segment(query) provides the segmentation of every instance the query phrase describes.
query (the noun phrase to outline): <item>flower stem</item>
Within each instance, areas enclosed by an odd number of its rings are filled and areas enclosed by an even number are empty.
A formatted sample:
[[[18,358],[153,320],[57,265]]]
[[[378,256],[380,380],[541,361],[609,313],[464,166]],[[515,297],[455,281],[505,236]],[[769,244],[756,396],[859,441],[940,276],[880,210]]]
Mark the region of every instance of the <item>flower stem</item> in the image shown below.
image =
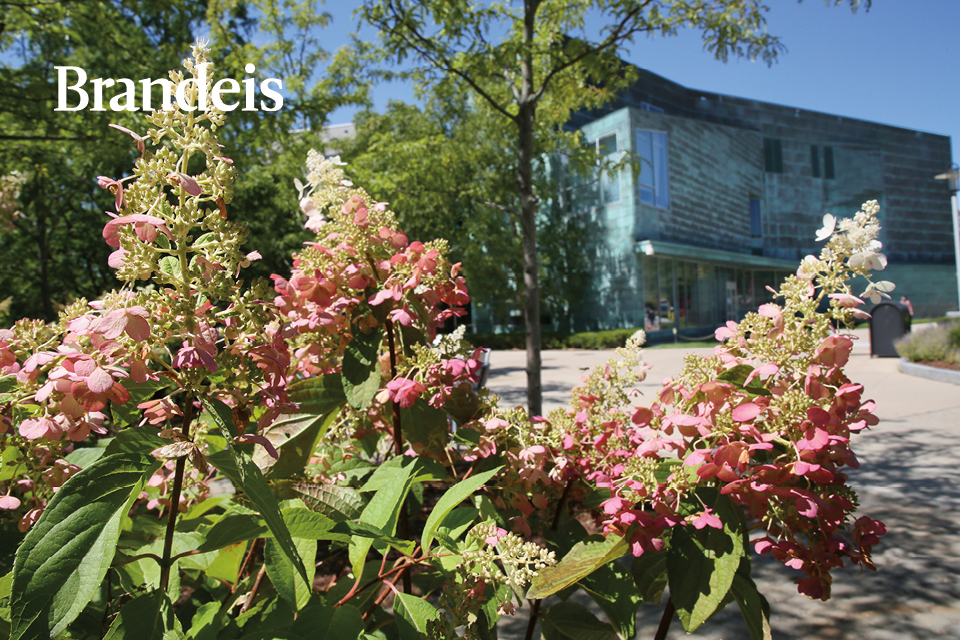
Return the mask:
[[[671,598],[668,598],[660,623],[654,640],[665,640],[667,634],[672,622],[675,611],[675,607]]]
[[[186,457],[177,458],[173,487],[171,493],[167,525],[164,541],[163,551],[161,562],[160,591],[164,593],[168,590],[170,569],[175,560],[171,559],[173,541],[185,471]],[[185,437],[189,438],[189,431],[193,416],[193,394],[186,394],[182,411],[183,419],[181,431]]]
[[[387,319],[385,324],[390,360],[391,378],[395,378],[397,371],[397,353],[393,322]],[[393,415],[395,451],[397,456],[403,456],[402,435],[402,423],[399,402],[393,401]],[[406,499],[401,505],[398,524],[398,534],[401,539],[410,539],[409,517]],[[412,592],[412,586],[409,571],[402,571],[403,592],[408,594]]]

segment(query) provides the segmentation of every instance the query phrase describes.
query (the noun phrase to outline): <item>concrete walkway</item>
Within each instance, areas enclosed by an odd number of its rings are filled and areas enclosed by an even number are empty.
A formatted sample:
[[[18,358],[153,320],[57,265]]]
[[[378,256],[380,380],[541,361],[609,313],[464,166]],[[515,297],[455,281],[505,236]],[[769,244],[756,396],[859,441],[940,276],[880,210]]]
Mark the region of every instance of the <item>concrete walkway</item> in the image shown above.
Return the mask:
[[[884,521],[889,532],[874,551],[877,573],[848,568],[834,572],[833,599],[824,604],[798,594],[792,581],[801,575],[767,558],[754,558],[754,576],[771,605],[773,639],[807,639],[892,640],[960,638],[960,389],[955,385],[906,375],[897,371],[897,358],[870,358],[866,332],[858,331],[860,338],[847,369],[850,379],[864,385],[864,397],[876,400],[881,424],[860,434],[852,445],[863,467],[851,473],[850,483],[860,494],[862,513]],[[570,387],[577,383],[584,369],[607,361],[612,351],[544,351],[543,356],[544,411],[566,404]],[[521,351],[493,352],[489,387],[507,404],[525,404],[525,354]],[[736,605],[732,605],[688,636],[675,619],[669,638],[740,640],[749,638]],[[646,363],[654,365],[641,389],[648,403],[654,398],[662,378],[679,374],[686,353],[710,354],[711,349],[657,349],[644,351]],[[638,619],[639,639],[653,638],[661,610],[645,604]],[[519,618],[502,626],[501,637],[523,637],[526,611]]]

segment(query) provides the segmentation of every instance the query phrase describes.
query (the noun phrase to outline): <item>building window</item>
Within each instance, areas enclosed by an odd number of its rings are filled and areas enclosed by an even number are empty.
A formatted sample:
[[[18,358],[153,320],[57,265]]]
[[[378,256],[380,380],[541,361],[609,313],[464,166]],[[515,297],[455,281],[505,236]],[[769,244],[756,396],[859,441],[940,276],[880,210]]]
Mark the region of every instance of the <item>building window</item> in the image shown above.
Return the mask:
[[[664,109],[655,106],[651,104],[641,100],[640,106],[641,110],[646,111],[658,113],[665,113]]]
[[[596,140],[596,147],[600,162],[599,186],[601,203],[605,205],[620,202],[619,170],[611,172],[607,170],[607,164],[618,159],[616,155],[618,148],[616,133],[602,136]]]
[[[749,198],[750,227],[751,237],[757,238],[762,236],[761,203],[759,199],[755,198]]]
[[[832,147],[823,147],[823,153],[824,175],[825,179],[835,179],[834,157]]]
[[[821,178],[820,165],[820,156],[818,147],[815,145],[811,145],[811,165],[812,177],[817,178]]]
[[[667,134],[664,132],[639,129],[636,133],[636,154],[640,162],[640,170],[637,179],[637,186],[639,201],[644,204],[664,209],[669,208]]]
[[[781,140],[776,139],[764,138],[764,145],[765,171],[769,173],[783,173],[782,150]]]

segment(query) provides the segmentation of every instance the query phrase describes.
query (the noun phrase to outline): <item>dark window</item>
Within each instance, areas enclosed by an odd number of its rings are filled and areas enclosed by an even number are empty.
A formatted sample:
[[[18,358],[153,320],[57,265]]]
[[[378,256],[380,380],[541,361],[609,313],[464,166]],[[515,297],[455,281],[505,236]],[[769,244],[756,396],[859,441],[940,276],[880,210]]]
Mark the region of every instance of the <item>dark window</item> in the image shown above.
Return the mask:
[[[815,145],[811,145],[811,161],[812,175],[815,179],[821,177],[820,167],[819,148]]]
[[[764,138],[764,145],[765,171],[771,173],[783,173],[782,150],[781,140],[776,139]]]
[[[755,198],[750,198],[749,203],[750,223],[751,237],[759,237],[762,235],[761,214],[761,204],[759,199]]]
[[[824,167],[824,177],[827,179],[835,179],[834,157],[832,147],[823,147]]]

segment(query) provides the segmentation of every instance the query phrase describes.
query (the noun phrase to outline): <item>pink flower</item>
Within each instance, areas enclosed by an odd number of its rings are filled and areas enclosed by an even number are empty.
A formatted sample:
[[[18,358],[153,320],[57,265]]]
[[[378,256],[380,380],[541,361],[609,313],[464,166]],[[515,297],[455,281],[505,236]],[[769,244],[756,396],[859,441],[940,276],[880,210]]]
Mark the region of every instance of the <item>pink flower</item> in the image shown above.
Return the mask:
[[[134,214],[113,219],[105,225],[102,234],[108,245],[112,247],[120,247],[119,228],[129,224],[134,224],[137,237],[146,242],[152,242],[156,237],[158,230],[171,239],[175,239],[162,219],[157,217],[141,214]]]
[[[743,403],[735,408],[732,413],[733,420],[737,422],[747,422],[752,420],[758,416],[762,411],[761,407],[752,403]]]
[[[411,407],[422,393],[426,391],[426,387],[418,381],[400,377],[388,382],[387,387],[392,401],[399,403],[400,407],[407,408]]]
[[[139,135],[124,127],[110,123],[109,126],[130,136],[135,140],[139,152],[143,153],[145,149],[143,138]]]
[[[181,172],[177,172],[168,175],[167,177],[173,184],[178,185],[183,188],[185,192],[192,196],[198,196],[202,193],[202,189],[195,179],[188,175]]]
[[[98,176],[98,185],[102,188],[110,190],[115,196],[115,209],[118,213],[121,207],[123,196],[123,187],[121,182],[104,176]]]
[[[723,525],[721,520],[717,516],[713,514],[712,509],[708,508],[692,521],[692,525],[699,530],[707,526],[718,529],[722,529]]]
[[[137,342],[142,342],[150,336],[150,327],[148,322],[149,314],[143,306],[134,306],[128,308],[116,309],[107,314],[100,322],[98,328],[106,339],[110,340],[115,339],[124,333]]]
[[[400,324],[408,327],[412,326],[414,321],[417,317],[417,315],[413,313],[405,306],[402,308],[392,310],[388,315],[391,320]]]
[[[0,497],[0,509],[9,510],[17,509],[21,504],[20,500],[16,497],[7,495],[7,496]]]
[[[18,530],[23,533],[29,530],[40,518],[43,512],[43,508],[36,508],[27,512],[21,519],[18,524]]]
[[[190,346],[183,346],[175,357],[172,363],[173,367],[178,368],[193,368],[206,367],[211,373],[218,371],[218,366],[212,355],[206,349]]]
[[[276,460],[280,458],[278,452],[274,446],[267,438],[262,435],[256,434],[244,434],[238,436],[233,439],[233,443],[238,445],[251,444],[259,444],[264,447],[264,448],[270,456]]]
[[[19,427],[19,432],[21,436],[29,440],[34,440],[42,437],[52,441],[59,440],[62,436],[62,429],[56,422],[46,416],[38,418],[29,418],[22,421]]]

